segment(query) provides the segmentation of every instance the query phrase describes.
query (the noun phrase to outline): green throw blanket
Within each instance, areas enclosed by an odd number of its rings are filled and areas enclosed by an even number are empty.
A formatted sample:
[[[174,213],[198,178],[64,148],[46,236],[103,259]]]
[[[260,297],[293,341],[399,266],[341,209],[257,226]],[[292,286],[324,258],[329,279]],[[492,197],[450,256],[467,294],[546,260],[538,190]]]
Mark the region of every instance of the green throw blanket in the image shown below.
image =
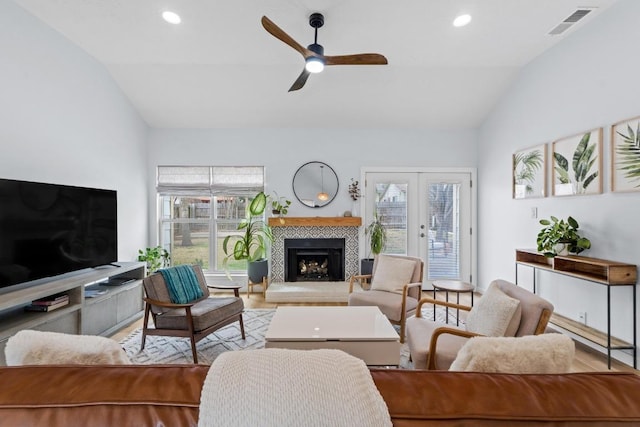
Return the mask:
[[[190,265],[182,265],[158,270],[162,275],[167,285],[169,293],[170,299],[173,303],[184,304],[200,298],[204,295],[199,283],[196,275],[193,269]]]

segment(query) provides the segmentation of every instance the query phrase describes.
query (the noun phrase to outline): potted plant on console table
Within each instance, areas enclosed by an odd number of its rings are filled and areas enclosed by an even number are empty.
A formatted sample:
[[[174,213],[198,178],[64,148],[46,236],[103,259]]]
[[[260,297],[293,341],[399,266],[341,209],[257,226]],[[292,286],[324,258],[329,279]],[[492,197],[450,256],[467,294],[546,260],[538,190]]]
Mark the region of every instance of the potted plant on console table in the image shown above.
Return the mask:
[[[365,229],[365,235],[367,235],[369,239],[370,249],[370,254],[378,255],[385,248],[387,237],[385,225],[380,220],[376,211],[372,221]],[[360,274],[365,275],[372,274],[374,258],[366,258],[361,260]]]
[[[547,257],[554,257],[557,255],[567,255],[570,253],[578,254],[591,247],[591,243],[589,239],[581,236],[578,232],[579,224],[573,217],[569,216],[566,221],[562,219],[560,220],[554,216],[550,216],[551,220],[541,219],[540,222],[544,227],[537,235],[537,250],[542,253]]]
[[[266,259],[267,245],[273,239],[270,227],[265,222],[263,217],[267,204],[267,197],[263,192],[259,192],[251,201],[246,210],[245,218],[241,220],[237,228],[243,234],[236,234],[227,236],[223,242],[223,250],[226,256],[223,261],[223,266],[227,272],[227,276],[230,277],[228,270],[228,263],[231,259],[238,260],[247,260],[247,271],[249,279],[252,283],[263,283],[263,277],[268,277],[268,260]],[[232,247],[230,242],[234,242]]]

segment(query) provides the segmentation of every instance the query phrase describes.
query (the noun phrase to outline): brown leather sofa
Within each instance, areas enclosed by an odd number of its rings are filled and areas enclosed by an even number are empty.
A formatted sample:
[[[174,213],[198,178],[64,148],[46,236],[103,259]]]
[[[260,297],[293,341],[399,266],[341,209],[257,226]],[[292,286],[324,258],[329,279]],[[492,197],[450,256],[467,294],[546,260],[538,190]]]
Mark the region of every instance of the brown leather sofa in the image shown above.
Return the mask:
[[[394,426],[528,426],[541,424],[563,426],[611,426],[621,424],[640,425],[640,377],[630,373],[584,373],[553,375],[525,375],[470,373],[438,371],[410,371],[390,369],[370,369],[374,381],[387,404]],[[0,426],[196,426],[198,419],[200,391],[209,367],[202,365],[134,365],[90,366],[67,365],[61,366],[0,367]]]

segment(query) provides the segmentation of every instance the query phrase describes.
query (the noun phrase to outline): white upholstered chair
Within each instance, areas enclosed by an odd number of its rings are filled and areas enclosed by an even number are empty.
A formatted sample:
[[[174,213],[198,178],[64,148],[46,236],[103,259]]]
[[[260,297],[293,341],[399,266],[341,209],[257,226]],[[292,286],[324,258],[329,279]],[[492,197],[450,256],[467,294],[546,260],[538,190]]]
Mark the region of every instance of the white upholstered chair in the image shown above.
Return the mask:
[[[494,280],[476,304],[472,307],[426,298],[421,299],[417,307],[415,316],[407,319],[407,339],[411,357],[416,369],[436,369],[445,370],[449,368],[460,350],[469,338],[476,336],[507,336],[517,337],[540,334],[544,332],[554,308],[548,301],[512,283],[502,280]],[[421,309],[423,304],[434,304],[469,311],[465,324],[458,327],[431,320],[422,316]]]
[[[371,275],[357,275],[350,278],[348,306],[377,306],[392,324],[400,325],[400,341],[404,343],[406,319],[414,314],[421,294],[423,271],[424,262],[419,258],[406,256],[380,254],[375,258]],[[353,286],[356,280],[370,280],[370,289],[361,291],[353,292]]]

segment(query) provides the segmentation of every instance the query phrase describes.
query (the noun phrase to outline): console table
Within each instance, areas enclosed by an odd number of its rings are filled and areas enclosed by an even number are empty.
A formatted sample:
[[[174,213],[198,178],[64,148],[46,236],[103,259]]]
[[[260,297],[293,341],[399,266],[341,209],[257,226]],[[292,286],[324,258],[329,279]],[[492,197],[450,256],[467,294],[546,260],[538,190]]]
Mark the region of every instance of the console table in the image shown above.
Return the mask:
[[[533,293],[536,293],[536,277],[535,270],[538,269],[568,276],[606,286],[607,294],[606,300],[607,320],[607,329],[605,333],[555,313],[551,316],[550,323],[586,339],[607,349],[608,368],[611,369],[611,350],[633,350],[633,368],[637,367],[636,310],[636,298],[637,266],[618,262],[579,256],[557,256],[553,258],[549,258],[534,250],[516,249],[516,255],[515,282],[518,283],[518,265],[532,267],[533,273]],[[611,336],[611,291],[612,287],[632,287],[633,319],[633,343],[629,343]]]

